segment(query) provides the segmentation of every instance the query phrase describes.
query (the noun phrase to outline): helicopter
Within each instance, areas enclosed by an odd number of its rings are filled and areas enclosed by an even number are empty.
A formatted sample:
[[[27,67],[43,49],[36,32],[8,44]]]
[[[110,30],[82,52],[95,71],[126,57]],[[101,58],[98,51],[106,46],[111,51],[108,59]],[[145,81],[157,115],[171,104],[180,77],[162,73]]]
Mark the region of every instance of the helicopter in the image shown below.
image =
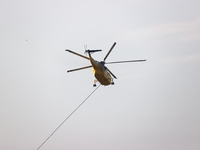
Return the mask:
[[[66,72],[71,72],[80,70],[89,68],[93,68],[93,73],[95,77],[95,78],[93,86],[96,87],[96,83],[98,82],[103,85],[105,86],[110,85],[114,85],[113,78],[113,76],[116,80],[118,78],[104,65],[106,64],[123,63],[134,62],[138,62],[145,61],[147,60],[137,60],[121,61],[109,62],[105,62],[105,61],[109,55],[111,51],[112,51],[116,44],[116,42],[114,42],[114,43],[110,49],[107,54],[104,58],[103,61],[98,61],[94,60],[91,56],[92,53],[101,51],[103,50],[86,50],[85,48],[85,53],[86,53],[90,56],[88,57],[84,56],[68,49],[64,50],[81,57],[89,60],[91,64],[90,66],[87,66],[80,68],[69,70]]]

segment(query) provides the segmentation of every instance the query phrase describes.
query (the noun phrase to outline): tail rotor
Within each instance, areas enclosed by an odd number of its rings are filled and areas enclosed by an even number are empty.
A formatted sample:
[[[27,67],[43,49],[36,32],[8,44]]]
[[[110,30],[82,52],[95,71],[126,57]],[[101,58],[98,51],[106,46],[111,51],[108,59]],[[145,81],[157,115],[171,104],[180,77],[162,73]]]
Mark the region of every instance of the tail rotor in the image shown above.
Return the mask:
[[[84,45],[85,52],[84,53],[86,56],[87,58],[87,45]]]

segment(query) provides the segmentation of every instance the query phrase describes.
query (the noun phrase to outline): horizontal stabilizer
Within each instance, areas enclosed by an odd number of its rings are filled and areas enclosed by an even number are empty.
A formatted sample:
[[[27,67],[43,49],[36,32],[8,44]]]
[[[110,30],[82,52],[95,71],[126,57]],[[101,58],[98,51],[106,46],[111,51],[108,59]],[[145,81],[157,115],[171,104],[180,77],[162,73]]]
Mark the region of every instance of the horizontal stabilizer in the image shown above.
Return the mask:
[[[102,51],[103,50],[86,50],[86,52],[91,53]]]

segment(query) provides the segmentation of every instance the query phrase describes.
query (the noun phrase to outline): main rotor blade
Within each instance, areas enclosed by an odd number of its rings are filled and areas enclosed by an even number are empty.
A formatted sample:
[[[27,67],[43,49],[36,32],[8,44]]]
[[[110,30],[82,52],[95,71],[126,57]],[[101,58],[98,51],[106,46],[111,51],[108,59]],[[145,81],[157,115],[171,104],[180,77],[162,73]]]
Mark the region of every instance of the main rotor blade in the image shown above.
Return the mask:
[[[131,60],[129,61],[122,61],[110,62],[105,62],[105,64],[109,64],[118,63],[123,63],[134,62],[147,61],[145,60]]]
[[[108,56],[116,44],[116,42],[114,42],[114,43],[109,51],[105,57],[104,60],[105,61]]]
[[[117,77],[105,66],[104,66],[115,79],[117,79]]]
[[[68,50],[64,50],[74,54],[84,58],[89,60],[89,58],[80,54],[77,53],[67,49]]]
[[[66,71],[68,72],[71,72],[80,70],[85,69],[92,67],[92,66],[93,65],[84,67],[71,70]]]

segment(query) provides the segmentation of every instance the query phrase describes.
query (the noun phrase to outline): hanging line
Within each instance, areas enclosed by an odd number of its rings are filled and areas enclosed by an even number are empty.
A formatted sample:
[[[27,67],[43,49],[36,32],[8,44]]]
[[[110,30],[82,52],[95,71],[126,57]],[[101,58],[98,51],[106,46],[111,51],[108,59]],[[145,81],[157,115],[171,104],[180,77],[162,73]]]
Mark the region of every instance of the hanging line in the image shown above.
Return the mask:
[[[68,116],[68,117],[55,129],[50,135],[37,149],[38,150],[44,145],[55,132],[66,122],[64,121],[67,121],[73,114],[74,113],[78,110],[79,107],[80,109],[81,105],[83,105],[90,96],[99,88],[101,84],[96,88],[95,89],[82,103]]]

